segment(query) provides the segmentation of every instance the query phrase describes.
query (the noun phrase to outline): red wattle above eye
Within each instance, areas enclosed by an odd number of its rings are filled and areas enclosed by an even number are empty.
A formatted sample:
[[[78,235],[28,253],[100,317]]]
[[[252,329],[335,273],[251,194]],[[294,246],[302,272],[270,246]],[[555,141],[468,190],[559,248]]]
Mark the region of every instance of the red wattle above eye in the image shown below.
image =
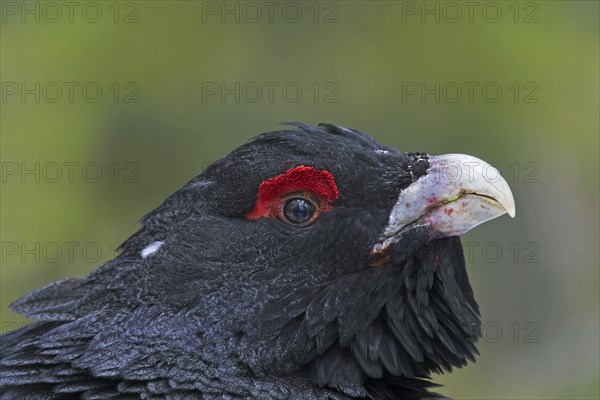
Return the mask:
[[[277,209],[281,206],[280,202],[286,194],[297,192],[310,192],[321,200],[320,211],[324,212],[328,211],[332,208],[330,203],[337,199],[339,192],[334,178],[331,173],[325,170],[318,170],[312,167],[306,166],[298,166],[287,171],[279,175],[264,181],[259,186],[257,198],[255,205],[252,211],[246,214],[245,218],[251,220],[263,217],[273,217]]]

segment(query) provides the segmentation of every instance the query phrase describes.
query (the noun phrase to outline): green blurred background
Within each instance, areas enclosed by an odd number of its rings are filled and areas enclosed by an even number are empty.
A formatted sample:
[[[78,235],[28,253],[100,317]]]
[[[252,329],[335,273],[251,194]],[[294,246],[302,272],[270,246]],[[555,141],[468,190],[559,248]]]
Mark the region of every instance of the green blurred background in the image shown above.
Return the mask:
[[[500,218],[465,235],[471,280],[486,326],[477,363],[434,379],[446,386],[442,392],[458,399],[599,399],[599,61],[599,5],[598,1],[478,2],[420,2],[354,1],[285,3],[168,1],[44,3],[3,1],[1,32],[1,155],[2,159],[0,305],[2,333],[27,321],[9,310],[10,301],[42,285],[72,275],[83,275],[114,255],[115,246],[135,231],[138,219],[209,164],[258,133],[275,129],[282,121],[331,122],[365,131],[385,144],[404,150],[438,154],[458,152],[474,155],[498,165],[512,187],[517,203],[517,219]]]

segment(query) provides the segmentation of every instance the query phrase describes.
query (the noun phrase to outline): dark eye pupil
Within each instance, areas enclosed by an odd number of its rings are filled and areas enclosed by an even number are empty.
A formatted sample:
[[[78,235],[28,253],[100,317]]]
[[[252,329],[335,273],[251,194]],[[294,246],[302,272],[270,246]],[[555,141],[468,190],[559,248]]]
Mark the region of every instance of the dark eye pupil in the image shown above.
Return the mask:
[[[292,223],[297,224],[307,222],[311,218],[314,213],[314,207],[309,201],[302,199],[293,199],[288,201],[285,205],[284,210],[284,214],[287,219]]]

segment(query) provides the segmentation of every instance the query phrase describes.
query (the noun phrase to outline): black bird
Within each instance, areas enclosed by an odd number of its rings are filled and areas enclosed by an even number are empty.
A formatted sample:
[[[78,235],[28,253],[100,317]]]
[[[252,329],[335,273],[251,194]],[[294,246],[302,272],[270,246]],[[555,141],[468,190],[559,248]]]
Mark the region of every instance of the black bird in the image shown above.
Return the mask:
[[[83,278],[68,278],[37,290],[12,303],[13,310],[39,321],[0,337],[0,392],[3,399],[418,399],[442,397],[431,391],[430,373],[447,371],[473,361],[481,328],[479,313],[468,279],[459,235],[481,223],[506,213],[514,217],[514,201],[507,183],[497,175],[493,167],[473,157],[461,155],[431,156],[424,153],[404,153],[381,145],[362,132],[326,124],[315,127],[294,123],[292,129],[262,134],[210,166],[144,218],[140,230],[122,244],[120,254]]]

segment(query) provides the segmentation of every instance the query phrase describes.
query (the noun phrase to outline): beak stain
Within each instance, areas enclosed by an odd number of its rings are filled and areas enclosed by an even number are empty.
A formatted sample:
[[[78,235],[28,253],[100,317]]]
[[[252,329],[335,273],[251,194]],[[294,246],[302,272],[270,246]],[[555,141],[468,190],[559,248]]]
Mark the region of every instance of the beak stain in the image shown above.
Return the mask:
[[[376,268],[381,266],[385,264],[389,261],[389,257],[384,253],[389,246],[388,242],[382,246],[376,249],[377,250],[372,250],[369,254],[370,257],[369,268]]]

